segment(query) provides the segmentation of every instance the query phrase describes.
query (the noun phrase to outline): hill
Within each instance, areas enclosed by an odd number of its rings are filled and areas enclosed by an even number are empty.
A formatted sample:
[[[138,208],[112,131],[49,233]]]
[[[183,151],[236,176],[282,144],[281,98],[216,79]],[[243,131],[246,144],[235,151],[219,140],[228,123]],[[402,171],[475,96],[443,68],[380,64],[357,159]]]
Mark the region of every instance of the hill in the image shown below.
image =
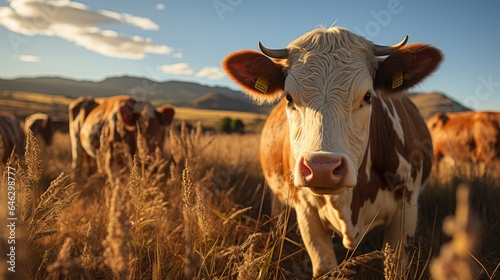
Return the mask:
[[[419,109],[424,119],[426,119],[438,112],[451,112],[472,111],[470,109],[442,93],[436,92],[432,92],[428,93],[411,93],[410,97]]]
[[[213,92],[209,92],[204,95],[193,100],[189,102],[184,103],[180,104],[184,107],[204,109],[219,110],[242,111],[246,111],[248,105],[242,102],[241,99],[235,97],[223,95],[223,94]]]
[[[265,107],[257,106],[240,92],[223,87],[216,87],[206,86],[195,83],[176,81],[158,82],[143,78],[124,76],[109,78],[97,82],[87,81],[81,81],[55,77],[21,78],[9,80],[5,79],[0,79],[0,89],[3,93],[16,92],[29,92],[63,96],[73,99],[81,96],[88,95],[96,97],[106,97],[116,95],[129,95],[151,101],[155,100],[164,103],[169,103],[175,106],[192,106],[199,107],[200,103],[192,102],[198,99],[209,93],[214,93],[213,98],[224,98],[227,100],[233,100],[232,104],[239,104],[235,108],[230,110],[259,113],[267,113],[270,107]],[[210,104],[211,107],[203,109],[214,109],[218,110],[219,108]]]

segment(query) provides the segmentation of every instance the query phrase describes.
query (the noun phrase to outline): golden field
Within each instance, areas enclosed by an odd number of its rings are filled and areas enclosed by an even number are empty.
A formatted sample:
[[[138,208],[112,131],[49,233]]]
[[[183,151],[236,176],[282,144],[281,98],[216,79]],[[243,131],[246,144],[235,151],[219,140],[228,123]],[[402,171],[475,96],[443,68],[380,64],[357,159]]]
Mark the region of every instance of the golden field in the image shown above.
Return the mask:
[[[124,169],[120,176],[109,178],[101,169],[83,178],[71,170],[70,140],[67,134],[57,134],[53,144],[47,147],[29,135],[24,158],[13,157],[6,165],[0,166],[0,221],[4,221],[0,235],[0,279],[311,279],[311,265],[300,236],[293,209],[286,209],[274,217],[271,213],[272,198],[260,169],[258,150],[260,136],[259,131],[266,116],[258,114],[176,108],[176,122],[199,123],[194,129],[187,130],[185,125],[174,126],[170,131],[164,147],[157,151],[139,151],[129,169]],[[500,238],[500,181],[498,168],[467,163],[448,164],[444,161],[439,175],[435,173],[420,197],[418,230],[410,269],[403,271],[400,265],[402,260],[392,248],[383,247],[380,228],[368,233],[360,246],[352,253],[342,248],[340,237],[333,237],[338,259],[342,264],[328,275],[334,279],[498,279],[500,275],[500,250],[497,243]],[[62,97],[44,97],[31,93],[17,92],[10,96],[1,94],[0,106],[20,115],[41,111],[65,117],[69,99]],[[222,117],[241,118],[251,132],[244,135],[223,135],[203,132],[200,126],[211,127]],[[6,230],[9,201],[8,189],[11,178],[15,178],[15,272],[9,272],[10,232]]]
[[[269,206],[272,199],[265,184],[258,161],[259,134],[237,135],[204,135],[199,128],[190,132],[181,127],[181,131],[171,130],[163,152],[150,153],[138,152],[132,169],[115,178],[108,178],[102,171],[81,179],[74,179],[70,165],[69,136],[58,134],[55,145],[39,148],[36,139],[29,137],[25,159],[13,159],[6,165],[15,169],[16,189],[16,279],[308,279],[311,275],[310,263],[300,238],[293,212],[289,209],[272,218]],[[331,275],[336,279],[431,279],[430,271],[436,271],[432,279],[441,279],[438,274],[446,272],[458,275],[470,275],[474,279],[496,279],[498,275],[500,255],[497,244],[500,233],[499,183],[485,175],[473,176],[468,179],[470,190],[470,207],[462,206],[454,219],[447,217],[455,213],[455,192],[463,180],[457,174],[451,182],[442,184],[435,180],[422,192],[419,228],[410,270],[400,271],[398,254],[390,248],[382,250],[380,232],[376,230],[367,236],[355,253],[342,250],[339,237],[335,237],[335,246],[339,248],[337,258],[344,261]],[[0,274],[7,279],[14,274],[8,270],[6,254],[1,254]],[[1,193],[7,193],[7,171],[3,167]],[[0,252],[8,252],[6,235],[2,235]],[[6,221],[7,211],[1,210],[0,220]],[[0,205],[7,205],[4,195]],[[440,262],[434,262],[441,251]],[[443,232],[443,220],[448,230]]]

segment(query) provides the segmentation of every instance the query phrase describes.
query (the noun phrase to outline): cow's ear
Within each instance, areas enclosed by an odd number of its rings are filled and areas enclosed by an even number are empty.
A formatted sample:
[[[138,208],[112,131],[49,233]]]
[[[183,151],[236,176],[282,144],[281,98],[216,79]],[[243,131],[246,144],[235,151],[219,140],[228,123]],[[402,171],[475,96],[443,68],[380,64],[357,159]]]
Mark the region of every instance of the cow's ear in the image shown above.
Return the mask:
[[[222,64],[223,68],[230,78],[240,86],[245,93],[249,95],[254,99],[261,103],[272,102],[279,98],[284,87],[285,77],[283,71],[283,66],[278,63],[276,63],[266,56],[257,52],[249,50],[245,50],[231,54],[225,58]]]
[[[381,89],[386,92],[399,92],[407,89],[413,87],[435,71],[443,59],[443,56],[440,50],[431,46],[422,44],[410,44],[392,53],[384,60],[380,62],[374,84],[375,89]]]
[[[156,110],[156,112],[161,124],[167,126],[171,124],[172,123],[175,112],[174,108],[172,106],[168,105],[164,105]]]

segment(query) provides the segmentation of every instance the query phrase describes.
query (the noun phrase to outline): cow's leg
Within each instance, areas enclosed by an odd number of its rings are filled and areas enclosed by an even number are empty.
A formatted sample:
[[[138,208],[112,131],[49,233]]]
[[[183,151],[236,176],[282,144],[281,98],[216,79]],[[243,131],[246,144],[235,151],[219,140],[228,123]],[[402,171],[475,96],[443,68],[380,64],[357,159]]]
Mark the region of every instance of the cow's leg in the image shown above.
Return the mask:
[[[417,223],[418,209],[416,203],[403,203],[398,206],[398,208],[392,220],[384,231],[384,244],[389,243],[392,249],[396,251],[396,257],[402,253],[403,264],[402,269],[404,270],[408,266],[411,250],[410,246],[415,234]]]
[[[298,224],[303,241],[307,251],[311,259],[313,272],[313,278],[316,278],[334,269],[338,265],[334,250],[333,251],[332,233],[331,231],[323,227],[316,209],[306,202],[302,201],[294,206],[297,213],[297,218]]]
[[[439,174],[439,165],[444,155],[439,151],[435,150],[433,153],[433,159],[432,172],[436,173],[434,174]]]
[[[108,177],[108,179],[113,180],[115,176],[112,175],[120,173],[116,172],[116,161],[113,156],[113,151],[111,147],[110,149],[105,151],[104,155],[100,155],[105,157],[104,158],[104,166],[98,167],[99,172],[105,171]]]
[[[82,146],[81,147],[80,134],[79,136],[80,131],[72,128],[71,126],[70,128],[70,142],[71,146],[72,162],[71,166],[74,171],[74,174],[78,174],[81,172],[81,168],[83,160],[83,154],[84,152]]]

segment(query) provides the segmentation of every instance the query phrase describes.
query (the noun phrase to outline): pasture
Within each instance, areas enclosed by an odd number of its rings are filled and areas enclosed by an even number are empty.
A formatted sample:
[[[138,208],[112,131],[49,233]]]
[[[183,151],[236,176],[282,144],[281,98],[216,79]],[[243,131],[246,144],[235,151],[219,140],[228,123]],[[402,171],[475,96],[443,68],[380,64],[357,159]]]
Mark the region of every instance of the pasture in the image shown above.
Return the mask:
[[[57,134],[54,145],[42,148],[34,138],[28,137],[25,159],[12,158],[2,170],[0,221],[7,221],[7,176],[15,176],[15,214],[17,218],[15,236],[15,273],[9,271],[8,255],[9,249],[8,237],[2,229],[0,248],[0,274],[2,278],[24,279],[307,279],[311,277],[310,262],[301,240],[293,212],[289,209],[271,217],[271,198],[263,178],[258,159],[259,134],[233,135],[204,134],[199,126],[190,132],[182,125],[180,131],[171,129],[163,151],[148,154],[139,149],[131,171],[110,179],[100,171],[85,179],[73,179],[68,135]],[[455,166],[443,173],[446,180],[435,175],[420,197],[419,224],[414,254],[409,271],[401,271],[399,254],[390,247],[382,251],[380,232],[376,230],[366,236],[355,252],[337,250],[337,258],[344,261],[330,275],[337,279],[431,279],[431,271],[436,271],[432,279],[448,279],[440,273],[448,272],[462,279],[497,279],[500,275],[498,240],[500,236],[500,184],[496,172],[488,167],[480,173],[472,166]],[[468,185],[470,201],[456,211],[456,193],[460,185]],[[335,246],[341,248],[340,237],[334,236]],[[8,167],[16,171],[8,175]],[[441,252],[439,262],[434,261]]]

